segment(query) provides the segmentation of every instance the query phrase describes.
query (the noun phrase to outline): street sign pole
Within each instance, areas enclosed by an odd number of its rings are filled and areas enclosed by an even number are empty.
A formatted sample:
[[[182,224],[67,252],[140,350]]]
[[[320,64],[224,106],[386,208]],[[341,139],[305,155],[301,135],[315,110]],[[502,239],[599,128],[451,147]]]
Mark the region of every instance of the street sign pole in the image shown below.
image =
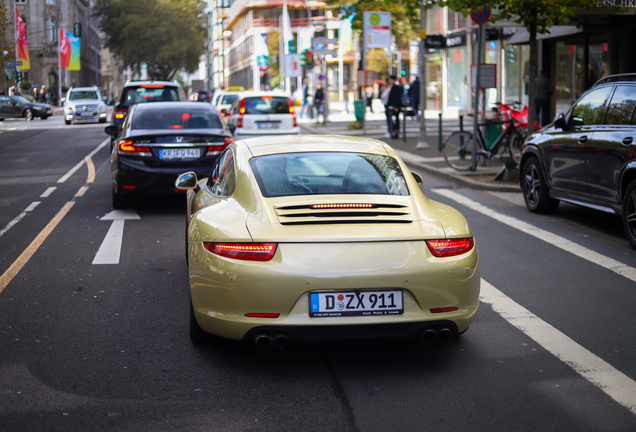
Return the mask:
[[[479,24],[478,31],[478,47],[477,56],[476,77],[476,81],[473,85],[475,89],[474,110],[473,137],[472,150],[471,171],[475,171],[477,162],[477,141],[479,124],[479,100],[480,90],[481,68],[483,45],[484,24]]]
[[[420,129],[420,136],[415,148],[418,149],[426,149],[431,148],[427,142],[427,135],[425,114],[427,101],[426,84],[426,49],[425,44],[426,36],[426,32],[425,28],[426,24],[426,10],[424,7],[424,2],[420,2],[420,10],[421,14],[420,23],[419,75],[420,79],[420,104],[421,108]]]
[[[363,31],[362,58],[362,68],[365,72],[364,73],[365,75],[364,78],[366,82],[367,61],[367,45],[368,35],[366,22],[363,26]],[[363,133],[365,136],[367,132],[366,125],[366,112],[367,100],[366,87],[364,87],[359,83],[358,83],[361,89],[362,97],[362,118],[361,118],[363,129]],[[367,84],[365,82],[362,84]],[[366,14],[366,12],[363,13]],[[354,111],[355,114],[355,108]]]

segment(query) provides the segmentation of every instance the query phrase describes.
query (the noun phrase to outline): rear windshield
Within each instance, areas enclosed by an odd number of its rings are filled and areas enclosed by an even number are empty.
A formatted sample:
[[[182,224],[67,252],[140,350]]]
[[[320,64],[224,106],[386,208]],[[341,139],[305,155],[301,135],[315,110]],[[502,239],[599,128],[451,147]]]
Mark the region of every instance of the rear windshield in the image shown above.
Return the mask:
[[[262,156],[250,159],[250,163],[262,194],[266,197],[274,197],[296,195],[340,194],[372,194],[405,196],[409,194],[404,177],[397,160],[387,156],[378,155],[334,152],[335,153],[294,153]]]
[[[122,103],[135,104],[148,102],[167,101],[180,101],[177,87],[160,85],[146,85],[148,86],[130,87],[124,88],[121,101]]]
[[[224,95],[221,100],[220,104],[225,105],[232,105],[237,97],[237,95]]]
[[[96,91],[71,91],[70,95],[69,96],[69,100],[94,99],[98,99],[98,96]]]
[[[260,96],[262,97],[249,97],[245,98],[245,114],[290,114],[289,98],[287,97]]]
[[[132,122],[132,129],[222,129],[223,125],[218,114],[209,110],[183,109],[169,109],[163,110],[155,109],[136,112]]]

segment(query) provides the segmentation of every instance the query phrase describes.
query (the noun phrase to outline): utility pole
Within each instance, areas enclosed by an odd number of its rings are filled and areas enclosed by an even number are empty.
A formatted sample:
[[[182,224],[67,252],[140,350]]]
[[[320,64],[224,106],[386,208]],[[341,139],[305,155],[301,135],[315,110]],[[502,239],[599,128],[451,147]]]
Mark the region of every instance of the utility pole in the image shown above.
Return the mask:
[[[426,11],[423,0],[420,0],[420,33],[419,56],[419,67],[420,89],[420,104],[421,108],[420,129],[420,133],[419,140],[415,148],[418,149],[427,149],[431,147],[427,142],[427,135],[425,114],[427,101],[426,86],[426,48],[425,44],[426,36]]]

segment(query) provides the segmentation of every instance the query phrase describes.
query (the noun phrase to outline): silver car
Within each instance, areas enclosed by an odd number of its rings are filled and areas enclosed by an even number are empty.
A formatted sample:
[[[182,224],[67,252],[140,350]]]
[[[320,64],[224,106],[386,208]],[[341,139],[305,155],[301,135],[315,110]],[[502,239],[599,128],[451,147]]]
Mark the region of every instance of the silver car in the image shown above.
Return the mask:
[[[69,88],[64,104],[64,108],[65,124],[69,125],[74,121],[98,121],[104,124],[107,120],[107,110],[106,105],[103,101],[100,89],[95,86],[91,87]]]

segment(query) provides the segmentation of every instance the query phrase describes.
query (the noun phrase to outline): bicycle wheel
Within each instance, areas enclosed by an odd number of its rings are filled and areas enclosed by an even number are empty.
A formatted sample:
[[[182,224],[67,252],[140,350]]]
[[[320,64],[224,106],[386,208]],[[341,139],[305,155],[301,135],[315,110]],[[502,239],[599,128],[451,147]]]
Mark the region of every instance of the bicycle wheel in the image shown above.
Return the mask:
[[[470,170],[471,165],[473,138],[471,133],[464,131],[457,131],[448,136],[444,141],[443,146],[443,152],[444,158],[448,165],[457,170],[462,171]],[[478,153],[476,163],[479,159],[479,153]]]
[[[515,163],[519,162],[521,155],[521,151],[525,140],[523,135],[517,131],[516,131],[509,137],[510,141],[510,151],[511,157]]]

